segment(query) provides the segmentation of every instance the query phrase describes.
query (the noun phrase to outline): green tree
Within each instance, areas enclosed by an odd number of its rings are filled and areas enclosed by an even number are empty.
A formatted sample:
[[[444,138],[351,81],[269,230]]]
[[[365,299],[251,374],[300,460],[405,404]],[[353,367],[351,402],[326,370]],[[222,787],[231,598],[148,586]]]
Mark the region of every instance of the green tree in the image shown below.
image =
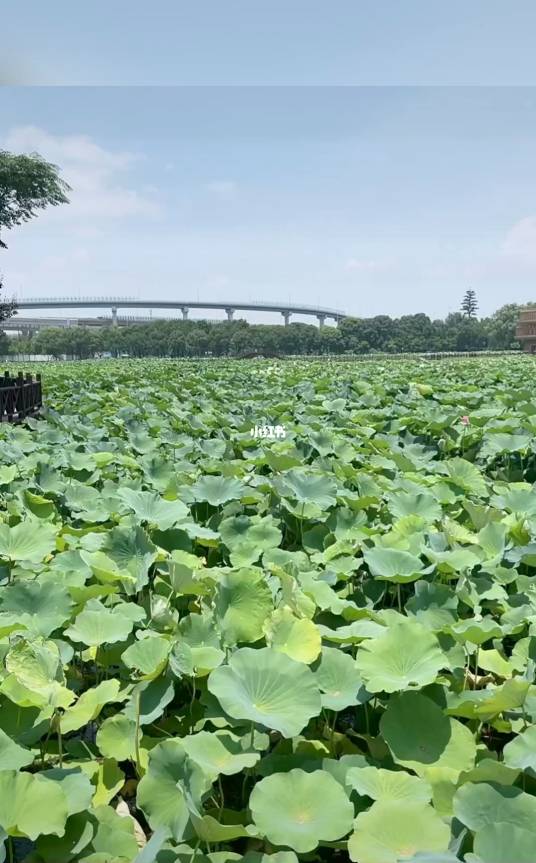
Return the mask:
[[[16,312],[16,303],[12,300],[7,300],[3,298],[3,292],[4,288],[2,278],[0,275],[0,324],[4,321],[13,316]]]
[[[532,303],[521,305],[512,303],[504,305],[500,308],[489,318],[485,322],[488,338],[488,347],[493,350],[499,350],[520,349],[520,344],[516,338],[516,330],[519,317],[522,310],[526,308],[533,308],[536,304]]]
[[[98,346],[98,338],[95,330],[84,327],[67,328],[65,336],[66,349],[66,353],[75,357],[84,359],[93,356]]]
[[[0,229],[10,229],[31,219],[41,210],[50,205],[54,206],[68,202],[67,193],[71,189],[59,175],[58,167],[46,161],[39,155],[35,153],[28,155],[16,155],[0,149]],[[0,238],[0,248],[6,248],[5,243]]]
[[[476,318],[476,314],[478,309],[478,304],[476,296],[476,292],[472,289],[468,289],[465,293],[461,305],[461,311],[464,316],[468,318]]]
[[[66,329],[50,327],[42,329],[38,332],[34,339],[34,348],[37,353],[49,354],[58,359],[64,354],[68,353],[68,347],[65,336]]]
[[[341,354],[344,348],[344,340],[340,329],[332,326],[325,326],[319,334],[320,349],[322,353],[333,354]]]

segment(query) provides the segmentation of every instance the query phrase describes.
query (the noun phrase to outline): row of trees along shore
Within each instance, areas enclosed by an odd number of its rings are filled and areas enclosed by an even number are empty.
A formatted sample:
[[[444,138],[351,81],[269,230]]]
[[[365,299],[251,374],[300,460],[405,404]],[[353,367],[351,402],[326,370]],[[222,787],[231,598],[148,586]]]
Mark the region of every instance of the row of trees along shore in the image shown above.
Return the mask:
[[[463,312],[453,313],[443,320],[431,320],[426,314],[415,314],[394,318],[384,315],[368,318],[346,318],[337,327],[325,325],[321,330],[313,324],[292,323],[288,326],[251,324],[243,320],[228,322],[158,320],[145,324],[135,324],[114,328],[110,326],[101,327],[45,328],[34,334],[14,337],[0,336],[0,354],[45,354],[57,357],[64,355],[86,358],[106,351],[114,355],[127,354],[133,357],[165,357],[234,356],[246,353],[298,355],[325,354],[353,354],[503,350],[520,348],[515,338],[515,329],[521,306],[510,304],[502,307],[490,317],[481,319]]]

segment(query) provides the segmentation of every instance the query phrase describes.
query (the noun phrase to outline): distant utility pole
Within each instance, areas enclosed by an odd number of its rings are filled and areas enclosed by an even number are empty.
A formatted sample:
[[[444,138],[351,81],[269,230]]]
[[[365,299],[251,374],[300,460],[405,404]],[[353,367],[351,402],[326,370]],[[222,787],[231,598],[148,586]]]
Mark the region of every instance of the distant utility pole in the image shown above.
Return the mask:
[[[461,311],[467,318],[476,318],[476,314],[478,309],[478,304],[476,296],[476,292],[472,289],[468,289],[465,293],[461,305]]]

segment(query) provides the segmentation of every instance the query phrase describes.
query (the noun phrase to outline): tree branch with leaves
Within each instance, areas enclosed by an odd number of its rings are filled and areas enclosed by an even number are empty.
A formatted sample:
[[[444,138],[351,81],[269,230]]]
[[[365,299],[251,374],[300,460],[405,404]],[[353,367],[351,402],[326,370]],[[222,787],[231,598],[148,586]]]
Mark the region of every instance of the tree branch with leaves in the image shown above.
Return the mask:
[[[1,274],[0,277],[0,324],[4,321],[12,317],[16,312],[16,304],[14,300],[6,300],[3,295],[3,282]]]
[[[9,229],[28,221],[37,215],[38,211],[50,206],[55,206],[68,202],[67,194],[71,189],[60,176],[58,167],[42,158],[39,154],[17,155],[0,149],[0,230]],[[6,244],[0,239],[0,247],[6,249]]]
[[[67,194],[70,190],[69,186],[59,175],[58,167],[48,162],[37,153],[17,155],[0,149],[0,232],[4,229],[9,230],[35,217],[40,210],[68,202]],[[6,301],[3,297],[3,283],[0,275],[0,323],[16,314],[16,304],[14,300]],[[7,248],[0,235],[0,248]]]

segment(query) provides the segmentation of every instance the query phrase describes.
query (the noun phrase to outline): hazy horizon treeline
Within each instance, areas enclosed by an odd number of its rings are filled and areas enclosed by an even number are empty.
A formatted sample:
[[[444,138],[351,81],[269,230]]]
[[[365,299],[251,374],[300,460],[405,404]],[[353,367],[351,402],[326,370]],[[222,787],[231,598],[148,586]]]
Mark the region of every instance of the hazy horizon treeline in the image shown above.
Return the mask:
[[[135,357],[152,356],[190,357],[207,355],[222,356],[246,353],[317,354],[427,352],[497,350],[514,349],[520,347],[514,336],[520,310],[526,307],[508,303],[488,318],[471,317],[458,312],[434,321],[422,313],[392,318],[386,314],[368,318],[346,318],[336,327],[327,325],[322,328],[312,324],[292,323],[288,326],[278,325],[251,324],[244,320],[213,322],[201,320],[167,320],[119,327],[87,328],[44,328],[37,333],[8,337],[0,332],[0,353],[43,353],[58,357],[65,354],[86,357],[102,352],[125,353]]]

